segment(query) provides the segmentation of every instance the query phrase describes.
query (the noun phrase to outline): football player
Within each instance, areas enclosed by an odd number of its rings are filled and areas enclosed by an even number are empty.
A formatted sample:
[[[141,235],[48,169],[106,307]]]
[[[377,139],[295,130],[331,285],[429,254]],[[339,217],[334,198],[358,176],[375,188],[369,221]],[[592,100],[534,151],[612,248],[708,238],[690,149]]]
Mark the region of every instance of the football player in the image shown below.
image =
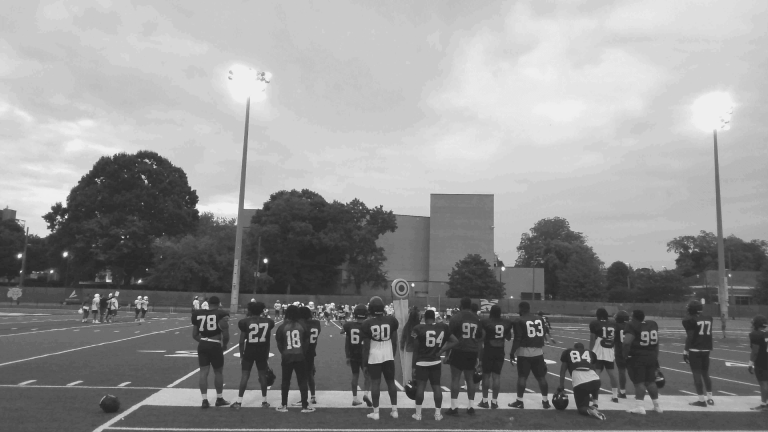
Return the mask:
[[[238,322],[240,333],[239,347],[241,362],[241,377],[238,398],[230,407],[237,409],[241,407],[243,397],[246,390],[253,364],[256,363],[263,401],[261,405],[264,409],[269,407],[267,400],[267,380],[266,375],[270,350],[270,336],[275,325],[274,320],[261,316],[266,308],[263,302],[252,302],[247,305],[248,312],[246,317]]]
[[[516,401],[507,405],[513,408],[524,409],[523,396],[525,392],[528,377],[531,371],[538,382],[541,394],[543,409],[551,408],[548,398],[548,384],[546,380],[547,368],[543,354],[545,330],[545,324],[541,318],[530,313],[530,303],[523,301],[518,305],[520,317],[515,320],[513,325],[514,337],[509,359],[517,365],[518,378],[517,383],[517,394]]]
[[[208,299],[204,296],[203,296],[201,305],[200,309],[204,310],[208,310],[209,306]]]
[[[450,327],[445,323],[435,323],[435,311],[428,309],[424,315],[425,324],[418,324],[410,331],[413,339],[413,367],[415,380],[417,384],[416,393],[416,411],[412,417],[416,420],[421,420],[422,406],[424,399],[424,393],[428,380],[432,388],[435,406],[434,418],[438,421],[442,419],[441,409],[442,403],[441,372],[441,355],[458,344],[458,339],[450,333]]]
[[[113,303],[113,293],[109,293],[107,299],[106,304],[107,308],[106,311],[105,322],[107,323],[111,322],[112,311]]]
[[[312,313],[308,307],[302,306],[299,309],[299,318],[309,333],[309,340],[305,354],[305,361],[307,368],[307,379],[310,396],[310,404],[316,404],[315,389],[315,379],[316,369],[315,365],[316,349],[317,344],[321,330],[321,326],[320,322],[312,317]],[[295,406],[301,406],[301,402],[299,401],[293,404]]]
[[[281,405],[275,409],[279,412],[287,412],[288,393],[290,388],[291,376],[295,372],[301,396],[302,413],[311,413],[315,411],[314,407],[310,406],[308,400],[307,381],[306,352],[310,333],[304,325],[299,321],[299,308],[293,304],[286,308],[283,321],[275,335],[276,343],[282,356],[281,368],[282,370]]]
[[[144,296],[141,305],[141,316],[140,320],[141,322],[145,322],[145,317],[148,309],[148,305],[149,301],[148,300],[148,296]],[[212,305],[211,301],[209,299],[209,307],[213,306]]]
[[[98,314],[100,302],[100,296],[97,292],[92,300],[91,307],[92,323],[97,323],[98,319]]]
[[[211,365],[214,370],[214,384],[217,394],[215,406],[224,406],[229,404],[223,397],[223,376],[224,354],[230,339],[228,322],[229,314],[224,310],[219,308],[219,298],[213,295],[209,301],[209,310],[193,311],[191,320],[193,328],[192,336],[198,343],[199,385],[202,398],[202,409],[210,406],[207,396],[208,375]]]
[[[200,303],[198,297],[199,296],[195,296],[193,302],[192,301],[193,310],[199,310],[200,308]]]
[[[105,321],[107,309],[108,304],[107,297],[100,297],[99,302],[99,322],[102,323]]]
[[[612,394],[611,402],[618,403],[618,387],[617,378],[614,369],[614,365],[615,353],[614,348],[616,332],[616,328],[615,323],[608,321],[608,313],[606,309],[601,307],[596,310],[596,319],[589,324],[590,336],[590,350],[596,354],[597,358],[597,362],[595,366],[595,370],[599,375],[605,369],[609,377]]]
[[[600,378],[595,369],[596,364],[599,362],[597,354],[590,350],[586,350],[582,343],[576,342],[573,348],[564,350],[560,357],[561,363],[559,387],[556,392],[560,393],[564,391],[566,370],[571,374],[574,397],[578,412],[583,415],[592,417],[602,420],[606,420],[605,415],[598,411],[596,403],[601,384]]]
[[[545,341],[550,341],[553,343],[557,343],[552,336],[552,328],[551,324],[543,311],[538,311],[538,315],[542,320],[544,322],[545,330]]]
[[[616,331],[614,345],[614,354],[616,367],[618,370],[618,382],[619,384],[618,399],[626,399],[626,370],[627,368],[626,361],[622,353],[624,338],[625,340],[625,329],[626,325],[629,320],[629,313],[623,310],[619,310],[615,316],[615,325]]]
[[[82,319],[82,323],[86,323],[88,319],[89,314],[91,305],[91,301],[90,296],[86,296],[83,302],[81,310],[82,310],[83,315]]]
[[[141,311],[141,307],[143,300],[142,301],[142,296],[138,296],[136,301],[134,301],[135,311],[135,317],[134,322],[140,322],[139,318]]]
[[[635,388],[636,407],[626,411],[635,414],[647,414],[643,402],[647,390],[651,397],[655,411],[659,413],[663,412],[658,399],[658,389],[656,385],[656,371],[658,367],[659,338],[657,322],[650,320],[645,321],[645,313],[641,310],[633,310],[631,319],[626,326],[622,353],[626,361],[628,374]]]
[[[374,420],[379,420],[379,406],[381,378],[383,374],[388,389],[392,408],[391,414],[392,418],[398,418],[397,403],[397,389],[395,385],[395,365],[394,358],[397,353],[398,341],[398,336],[397,332],[399,325],[398,321],[392,316],[385,315],[385,307],[381,297],[373,296],[369,303],[369,312],[370,318],[363,322],[362,328],[363,346],[363,366],[365,371],[370,376],[373,412],[366,416]]]
[[[698,395],[698,401],[689,403],[693,406],[706,407],[714,404],[712,389],[712,383],[709,375],[710,353],[713,348],[712,330],[713,318],[707,314],[703,314],[703,306],[699,301],[693,300],[687,304],[687,317],[681,322],[687,334],[683,355],[684,361],[690,365],[696,390]],[[706,398],[704,391],[706,387]]]
[[[748,368],[748,372],[755,375],[759,384],[761,393],[761,405],[750,409],[758,411],[768,411],[768,320],[763,315],[756,315],[752,321],[752,330],[749,335],[749,339],[751,348],[750,360]]]
[[[476,388],[473,375],[478,364],[478,357],[483,336],[483,332],[478,315],[472,311],[472,303],[470,298],[465,297],[460,300],[461,310],[451,318],[449,324],[450,334],[456,337],[458,343],[451,351],[447,361],[451,367],[451,408],[445,411],[449,415],[458,415],[458,398],[461,388],[461,377],[463,376],[466,382],[468,399],[467,414],[474,415],[475,411],[473,405]]]
[[[307,306],[309,309],[312,315],[313,320],[315,317],[316,319],[316,310],[315,305],[313,301],[309,301]]]
[[[512,326],[511,321],[501,317],[501,308],[497,305],[493,305],[490,310],[489,318],[481,320],[481,324],[484,335],[484,340],[481,352],[481,361],[483,378],[482,385],[482,400],[478,407],[498,409],[498,396],[500,389],[500,375],[505,359],[505,340],[511,340],[512,336],[511,330]],[[488,400],[488,392],[492,386],[492,397],[489,407]]]
[[[357,406],[362,404],[357,395],[357,391],[359,379],[359,373],[362,366],[363,340],[362,342],[362,326],[367,317],[367,308],[363,305],[357,305],[354,309],[354,321],[346,321],[341,330],[341,334],[345,334],[345,344],[346,364],[351,367],[352,375],[351,385],[353,397],[352,406]],[[369,397],[370,381],[368,374],[364,373],[364,384],[363,388],[364,392],[363,401],[370,407],[372,407],[372,403]]]

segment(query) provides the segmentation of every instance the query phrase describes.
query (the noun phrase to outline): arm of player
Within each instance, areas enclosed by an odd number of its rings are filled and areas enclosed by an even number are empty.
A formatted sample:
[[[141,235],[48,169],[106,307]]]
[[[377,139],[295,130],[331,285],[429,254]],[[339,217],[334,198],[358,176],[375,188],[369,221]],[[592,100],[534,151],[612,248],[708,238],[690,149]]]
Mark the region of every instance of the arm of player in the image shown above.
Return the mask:
[[[241,331],[239,341],[239,352],[242,358],[244,352],[245,346],[245,342],[247,338],[247,332]]]
[[[394,358],[397,354],[398,350],[397,351],[398,343],[398,332],[394,331],[392,335],[392,342],[391,340],[393,352],[393,356]]]
[[[686,331],[687,335],[685,343],[683,356],[685,363],[689,363],[689,349],[692,343],[695,334],[695,330],[686,328]]]
[[[760,350],[760,346],[758,344],[752,343],[751,344],[751,348],[750,359],[748,369],[749,374],[754,374],[754,368],[755,360],[756,362]]]
[[[622,349],[622,354],[625,360],[629,357],[629,354],[632,343],[634,339],[634,335],[630,333],[625,333],[623,346]]]
[[[448,340],[444,346],[440,349],[439,354],[442,356],[445,352],[449,351],[459,344],[459,340],[456,336],[451,334],[448,339]]]
[[[278,349],[281,354],[282,355],[285,349],[285,339],[284,332],[281,331],[283,327],[280,327],[275,334],[275,339],[276,345]]]
[[[412,364],[412,371],[414,371],[416,367],[417,359],[418,356],[415,354],[418,353],[419,342],[418,339],[414,333],[411,334],[411,335],[413,339],[413,347]]]
[[[228,321],[228,317],[224,317],[219,323],[219,327],[222,331],[222,346],[224,350],[226,350],[230,339],[229,326]]]
[[[564,391],[565,383],[565,375],[567,370],[567,366],[565,362],[561,362],[559,386],[557,390],[558,393]]]
[[[349,367],[350,364],[351,354],[351,344],[349,338],[345,338],[345,349],[346,363]]]

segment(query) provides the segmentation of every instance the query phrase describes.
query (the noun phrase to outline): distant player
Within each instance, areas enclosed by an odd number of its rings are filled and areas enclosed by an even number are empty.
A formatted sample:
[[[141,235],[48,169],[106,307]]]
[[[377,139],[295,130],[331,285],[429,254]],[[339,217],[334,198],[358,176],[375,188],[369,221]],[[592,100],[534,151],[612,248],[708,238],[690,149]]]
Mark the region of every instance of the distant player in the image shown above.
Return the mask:
[[[363,402],[358,399],[357,392],[359,377],[359,373],[362,366],[362,356],[363,350],[362,333],[362,327],[363,323],[367,317],[367,311],[364,305],[359,305],[354,308],[353,316],[354,320],[345,322],[341,330],[341,334],[345,334],[345,344],[346,364],[351,367],[352,375],[351,386],[353,397],[352,406],[358,406],[364,402],[370,407],[372,407],[372,403],[369,397],[370,382],[368,374],[364,374],[364,391]]]
[[[111,321],[112,311],[113,302],[112,301],[113,297],[113,293],[109,293],[107,297],[106,306],[106,312],[104,320],[107,324]]]
[[[275,317],[276,320],[280,318],[281,312],[281,303],[278,299],[274,305],[274,309]]]
[[[615,323],[608,321],[608,313],[606,309],[601,307],[596,310],[596,319],[589,324],[590,336],[590,351],[596,354],[597,360],[594,369],[599,374],[606,370],[610,380],[612,395],[611,401],[618,404],[618,384],[616,375],[614,371],[615,352],[614,348],[616,333],[616,328]]]
[[[135,313],[135,317],[134,322],[140,322],[139,318],[141,313],[143,301],[142,296],[138,296],[136,301],[134,301]]]
[[[363,369],[370,375],[373,410],[374,411],[366,416],[374,420],[379,420],[379,405],[381,380],[382,374],[387,385],[392,407],[391,416],[398,419],[397,402],[397,394],[398,390],[395,385],[395,364],[394,359],[397,352],[398,342],[398,336],[397,332],[399,325],[398,321],[392,316],[385,315],[385,307],[381,297],[373,296],[368,305],[370,318],[363,322],[362,329],[363,345]]]
[[[309,309],[312,315],[313,320],[315,317],[316,319],[316,309],[315,305],[313,301],[309,301],[311,302],[308,302],[307,306]]]
[[[266,308],[263,302],[252,302],[247,305],[248,313],[247,317],[238,321],[238,327],[240,331],[240,339],[239,346],[241,361],[241,377],[238,398],[230,407],[237,409],[241,407],[243,398],[254,362],[258,372],[258,379],[261,387],[262,401],[261,407],[269,409],[270,405],[267,401],[267,382],[266,373],[268,369],[268,362],[270,351],[270,337],[275,324],[273,320],[262,316]]]
[[[200,308],[200,302],[198,298],[198,296],[195,296],[193,301],[192,304],[193,308],[192,306],[193,311],[195,310],[199,310]]]
[[[698,301],[694,300],[689,302],[686,309],[688,315],[682,322],[687,335],[683,355],[684,361],[690,365],[699,401],[689,403],[693,406],[706,407],[714,404],[712,389],[712,384],[709,373],[710,359],[710,353],[713,348],[713,340],[712,333],[713,317],[703,313],[703,305]]]
[[[141,322],[145,322],[145,317],[148,310],[148,305],[149,303],[148,296],[144,296],[142,301],[141,304],[142,309],[141,310],[141,316],[140,320]],[[209,300],[209,307],[212,307],[212,302],[211,304]]]
[[[637,406],[627,411],[634,414],[647,414],[643,402],[647,390],[651,397],[655,411],[659,413],[663,412],[658,399],[658,389],[655,382],[658,365],[659,340],[657,323],[650,320],[646,321],[644,311],[635,309],[632,313],[632,318],[625,328],[625,335],[622,352],[627,362],[627,372],[635,387],[635,397]]]
[[[230,339],[228,322],[229,314],[224,310],[219,308],[219,298],[213,295],[209,300],[209,309],[194,311],[191,318],[193,329],[193,338],[198,342],[199,386],[202,398],[202,409],[210,406],[207,396],[208,376],[211,365],[214,371],[214,384],[217,394],[215,407],[230,405],[223,397],[223,378],[224,352],[227,348]]]
[[[95,293],[91,305],[91,309],[92,323],[97,323],[98,321],[98,315],[100,303],[100,295],[97,293]]]
[[[82,319],[82,323],[86,323],[88,320],[91,304],[91,300],[90,296],[86,296],[82,304],[82,312],[83,314]]]
[[[305,361],[307,369],[307,381],[310,394],[310,403],[314,405],[317,403],[315,395],[315,380],[316,368],[315,364],[316,350],[317,345],[321,328],[320,322],[312,317],[312,313],[308,307],[303,306],[299,308],[299,316],[300,320],[309,333],[309,339],[305,356]],[[292,404],[295,406],[301,406],[301,401]]]
[[[106,297],[100,297],[99,302],[99,322],[104,324],[105,320],[107,311],[108,302],[108,298]]]
[[[200,309],[203,310],[207,310],[209,309],[209,305],[208,300],[205,296],[202,299],[202,301]]]
[[[748,370],[750,374],[754,373],[760,386],[761,398],[761,405],[750,409],[757,411],[768,412],[768,320],[763,315],[756,315],[752,321],[752,330],[749,335],[749,339],[751,348],[750,360]]]
[[[286,308],[283,321],[275,334],[276,344],[282,356],[281,368],[282,372],[281,397],[281,405],[275,409],[279,412],[288,412],[288,396],[292,374],[295,372],[301,396],[302,413],[310,413],[316,410],[308,404],[307,379],[306,352],[310,334],[306,327],[299,321],[299,310],[297,306],[291,305]]]
[[[472,311],[472,303],[470,298],[465,297],[460,300],[461,311],[454,315],[449,322],[450,333],[460,342],[451,350],[449,357],[449,363],[451,367],[451,408],[445,411],[446,415],[458,415],[458,398],[461,388],[461,378],[464,377],[467,387],[468,403],[467,414],[474,415],[475,411],[473,405],[476,388],[473,376],[478,363],[478,357],[483,337],[483,333],[478,315]]]
[[[498,397],[500,390],[500,374],[505,361],[505,341],[512,340],[512,323],[511,321],[501,317],[501,309],[499,305],[493,305],[490,310],[490,314],[488,318],[481,320],[484,337],[481,355],[481,362],[483,378],[482,385],[482,400],[478,405],[479,407],[497,409],[498,407]],[[489,388],[492,388],[492,398],[489,406],[488,399]]]
[[[117,312],[119,308],[119,304],[117,298],[117,294],[110,299],[111,303],[109,317],[109,322],[114,322],[115,317],[116,319]]]
[[[626,399],[626,380],[627,376],[626,372],[627,368],[626,360],[623,355],[623,344],[625,337],[625,328],[630,318],[628,312],[620,309],[615,316],[616,339],[614,342],[614,354],[616,367],[618,370],[618,380],[619,386],[618,399]]]
[[[325,320],[325,325],[328,326],[329,324],[330,318],[331,320],[332,307],[330,304],[326,304],[324,309],[323,316]]]
[[[565,374],[566,370],[571,373],[574,397],[577,409],[580,414],[593,417],[602,420],[606,420],[605,415],[598,411],[597,405],[592,403],[597,401],[598,394],[600,390],[601,381],[599,376],[595,370],[596,363],[599,362],[597,355],[592,351],[586,350],[582,343],[575,343],[573,348],[564,350],[560,357],[561,363],[559,387],[557,391],[559,393],[564,392],[565,382]]]
[[[432,309],[425,311],[424,318],[425,323],[416,325],[411,331],[414,342],[413,367],[416,384],[416,411],[412,417],[416,420],[422,420],[422,406],[424,399],[424,392],[428,381],[432,389],[435,406],[434,418],[438,421],[443,419],[441,412],[442,402],[441,374],[442,362],[441,355],[458,344],[458,340],[455,336],[451,335],[449,326],[444,323],[435,323],[435,313]]]
[[[545,341],[550,341],[553,343],[557,343],[552,336],[552,327],[550,322],[543,311],[538,311],[538,315],[542,320],[544,322],[545,330]]]
[[[531,371],[538,382],[541,394],[543,408],[548,410],[551,406],[548,400],[548,384],[546,380],[547,368],[543,354],[545,327],[544,320],[530,313],[530,304],[524,300],[518,305],[520,317],[515,320],[513,325],[514,337],[509,359],[516,363],[518,376],[517,385],[517,396],[516,401],[507,405],[513,408],[524,409],[523,396],[525,392],[528,377]]]

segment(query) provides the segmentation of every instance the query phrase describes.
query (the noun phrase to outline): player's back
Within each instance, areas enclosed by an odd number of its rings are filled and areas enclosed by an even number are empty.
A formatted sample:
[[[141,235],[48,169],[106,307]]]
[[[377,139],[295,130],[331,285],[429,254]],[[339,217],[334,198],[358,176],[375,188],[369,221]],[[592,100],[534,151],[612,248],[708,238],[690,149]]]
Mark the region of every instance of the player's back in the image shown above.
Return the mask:
[[[757,369],[768,370],[768,331],[762,330],[753,330],[749,335],[750,344],[759,346],[755,365]]]
[[[349,350],[351,360],[361,361],[363,351],[362,332],[363,322],[355,321],[348,321],[344,323],[343,329],[345,334],[345,343]]]
[[[713,319],[711,316],[703,314],[698,314],[694,316],[690,316],[683,321],[683,326],[686,332],[693,332],[689,350],[696,351],[711,351],[713,348],[713,339],[712,335]]]
[[[640,323],[631,320],[626,327],[626,334],[632,334],[634,338],[631,345],[629,356],[635,356],[639,357],[644,356],[657,356],[657,348],[659,343],[658,330],[658,326],[656,322],[651,320],[647,320]]]
[[[200,310],[192,312],[192,324],[197,326],[200,336],[204,338],[211,338],[218,339],[222,332],[219,324],[230,315],[225,310],[219,309],[215,309],[213,310]]]
[[[260,353],[269,352],[270,346],[271,332],[275,325],[272,319],[260,316],[249,316],[238,321],[238,328],[242,333],[247,335],[245,339],[245,351],[251,353]]]
[[[520,340],[520,348],[543,348],[544,344],[545,325],[541,317],[530,314],[526,314],[517,318],[514,333],[515,340]]]
[[[613,348],[615,342],[616,330],[616,323],[606,320],[600,320],[596,319],[591,322],[589,326],[590,332],[596,336],[596,341],[599,341],[600,346],[604,348]]]
[[[511,335],[512,321],[502,318],[486,318],[481,320],[481,324],[483,331],[485,344],[492,347],[504,347],[505,341],[511,339]]]
[[[625,338],[626,332],[626,328],[627,322],[620,323],[616,322],[614,326],[616,333],[615,332],[614,350],[616,359],[620,359],[624,357],[622,355],[623,349],[623,343]]]
[[[302,323],[295,321],[283,321],[276,333],[276,342],[283,348],[282,353],[283,362],[288,363],[304,360],[308,341],[308,332]]]
[[[370,339],[369,356],[368,363],[380,363],[394,359],[394,350],[391,338],[393,334],[397,331],[399,324],[397,320],[392,316],[388,315],[378,315],[364,321],[362,329],[365,338]]]
[[[460,341],[454,349],[458,351],[477,352],[480,350],[481,343],[482,329],[479,317],[475,313],[470,310],[462,310],[451,318],[449,324],[450,332]]]
[[[593,365],[597,362],[597,355],[593,352],[582,347],[580,349],[570,348],[563,351],[560,358],[561,362],[565,364],[572,377],[572,383],[574,387],[589,381],[600,380],[594,369]]]
[[[418,324],[412,329],[411,334],[418,342],[418,347],[417,351],[414,355],[417,362],[435,363],[440,361],[440,350],[444,344],[448,342],[450,330],[447,324],[443,323],[432,323],[430,324]]]
[[[309,334],[309,339],[307,351],[307,355],[314,356],[316,355],[316,348],[319,337],[321,330],[321,324],[319,320],[314,319],[310,319],[306,321],[305,326]]]

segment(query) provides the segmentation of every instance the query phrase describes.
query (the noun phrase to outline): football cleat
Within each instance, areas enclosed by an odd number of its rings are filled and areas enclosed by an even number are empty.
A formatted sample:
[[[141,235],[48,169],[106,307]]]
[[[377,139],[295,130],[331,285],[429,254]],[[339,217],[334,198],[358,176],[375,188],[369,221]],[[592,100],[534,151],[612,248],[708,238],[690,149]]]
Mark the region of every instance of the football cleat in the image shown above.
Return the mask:
[[[523,401],[519,400],[517,400],[514,402],[507,405],[512,408],[524,409],[524,405]]]
[[[422,416],[416,413],[415,412],[412,416],[413,419],[417,421],[421,421],[422,420]]]
[[[241,403],[239,402],[235,402],[230,405],[230,408],[236,409],[240,409],[241,407]]]
[[[369,418],[375,420],[379,420],[380,418],[379,413],[377,413],[373,412],[375,413],[370,413],[366,416]]]
[[[393,409],[390,413],[390,414],[392,418],[397,419],[399,417],[398,412],[396,409]]]
[[[704,401],[697,401],[689,403],[690,406],[704,407],[705,408],[708,406],[706,402]]]
[[[467,410],[467,414],[470,415],[474,415],[475,413],[475,412],[474,408],[470,406]]]
[[[317,410],[313,407],[309,405],[306,407],[302,408],[301,413],[312,413],[316,411]]]
[[[663,413],[663,410],[660,405],[656,405],[653,410],[658,413]]]
[[[590,407],[587,411],[590,416],[598,419],[599,420],[606,420],[606,416],[600,412],[596,409]]]
[[[646,413],[645,407],[639,406],[626,411],[629,413],[634,414],[636,414],[645,415]]]
[[[288,412],[288,407],[284,405],[280,405],[282,406],[278,406],[276,409],[277,412]]]
[[[542,400],[542,406],[544,409],[548,409],[552,407],[551,406],[548,400]]]
[[[434,415],[435,420],[438,421],[442,420],[443,419],[443,415],[441,413],[437,412]]]
[[[445,412],[446,415],[449,415],[454,416],[459,414],[459,412],[458,408],[453,408],[451,409],[447,409]]]
[[[358,406],[362,404],[363,402],[357,400],[353,400],[352,405],[353,406]]]
[[[205,409],[210,407],[210,404],[208,400],[207,399],[203,399],[202,402],[201,408]]]
[[[491,409],[498,409],[499,407],[498,403],[492,402],[491,403]]]
[[[489,404],[490,403],[481,401],[481,402],[477,404],[478,407],[487,409],[489,408]]]
[[[761,404],[761,405],[751,408],[750,409],[750,410],[757,411],[768,411],[768,405],[764,404]]]
[[[216,407],[231,405],[230,404],[229,402],[222,398],[217,398],[215,404]]]
[[[372,402],[368,396],[366,394],[363,398],[363,400],[367,405],[368,407],[372,407]]]
[[[714,400],[710,398],[710,399],[707,400],[707,404],[710,405],[715,405]]]
[[[303,405],[304,404],[300,401],[298,401],[291,404],[291,405],[295,407],[302,407]]]
[[[611,398],[611,402],[615,403],[619,403],[619,398],[617,397],[615,398]]]
[[[626,393],[618,393],[618,398],[621,399],[627,399],[627,397]]]
[[[263,401],[261,405],[262,408],[269,408],[270,406],[269,402]]]

